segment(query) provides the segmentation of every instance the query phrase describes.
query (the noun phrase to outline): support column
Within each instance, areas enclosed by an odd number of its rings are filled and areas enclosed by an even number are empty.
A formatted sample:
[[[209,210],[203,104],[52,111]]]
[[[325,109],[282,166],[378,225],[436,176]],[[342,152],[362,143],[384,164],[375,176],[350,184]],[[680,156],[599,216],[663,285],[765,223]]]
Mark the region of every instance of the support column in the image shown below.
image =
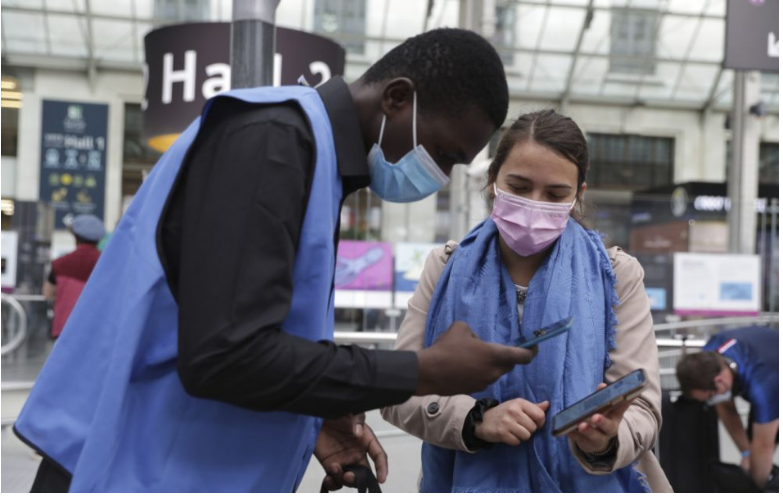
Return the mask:
[[[232,88],[243,88],[263,86],[269,86],[273,84],[275,46],[275,24],[276,10],[280,0],[233,0],[233,7],[231,42],[231,64]]]

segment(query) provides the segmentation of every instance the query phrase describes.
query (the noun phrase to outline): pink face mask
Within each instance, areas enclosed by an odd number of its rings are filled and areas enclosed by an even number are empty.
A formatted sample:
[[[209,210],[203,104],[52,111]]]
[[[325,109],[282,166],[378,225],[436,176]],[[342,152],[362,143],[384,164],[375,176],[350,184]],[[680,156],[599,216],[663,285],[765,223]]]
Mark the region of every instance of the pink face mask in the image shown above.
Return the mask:
[[[495,194],[494,205],[491,216],[504,240],[512,250],[521,256],[528,256],[541,252],[553,244],[559,237],[565,229],[572,208],[576,200],[568,204],[535,201],[516,196],[502,191],[493,185]]]

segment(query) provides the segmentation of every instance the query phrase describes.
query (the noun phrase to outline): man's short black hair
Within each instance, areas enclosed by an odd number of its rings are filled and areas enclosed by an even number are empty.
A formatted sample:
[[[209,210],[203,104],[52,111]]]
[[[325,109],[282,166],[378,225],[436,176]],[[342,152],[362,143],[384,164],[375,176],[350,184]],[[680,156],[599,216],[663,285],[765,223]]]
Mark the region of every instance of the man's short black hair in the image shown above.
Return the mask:
[[[79,236],[75,234],[74,235],[77,246],[79,244],[86,244],[96,246],[99,244],[100,240],[96,241],[88,240]]]
[[[703,351],[697,353],[687,354],[677,363],[676,372],[677,378],[680,384],[681,391],[687,395],[694,390],[715,390],[714,378],[720,373],[725,361],[718,353],[711,351]]]
[[[400,77],[407,77],[413,81],[417,92],[419,106],[422,110],[443,112],[454,117],[461,116],[470,106],[475,106],[486,114],[496,127],[500,127],[506,119],[509,103],[508,88],[503,64],[494,48],[477,33],[462,29],[440,28],[412,37],[393,49],[367,70],[361,79],[365,84],[381,82]]]

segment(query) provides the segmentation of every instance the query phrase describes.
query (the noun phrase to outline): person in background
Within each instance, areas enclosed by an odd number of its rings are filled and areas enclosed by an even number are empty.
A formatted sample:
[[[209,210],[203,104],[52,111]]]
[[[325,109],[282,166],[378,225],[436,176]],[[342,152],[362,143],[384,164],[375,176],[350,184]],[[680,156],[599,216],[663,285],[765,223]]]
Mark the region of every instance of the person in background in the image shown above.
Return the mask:
[[[47,298],[54,301],[54,315],[51,331],[51,337],[57,339],[60,335],[96,264],[101,253],[97,247],[98,242],[105,236],[105,228],[102,221],[94,215],[77,215],[69,228],[76,240],[76,249],[71,253],[54,260],[48,277],[43,286],[43,295]]]
[[[751,476],[758,487],[764,488],[771,474],[774,454],[778,445],[779,417],[779,331],[761,326],[725,331],[712,336],[701,352],[685,355],[677,365],[676,373],[682,392],[692,398],[715,406],[720,419],[742,454],[741,467]],[[744,428],[734,400],[739,395],[751,404],[747,433]]]

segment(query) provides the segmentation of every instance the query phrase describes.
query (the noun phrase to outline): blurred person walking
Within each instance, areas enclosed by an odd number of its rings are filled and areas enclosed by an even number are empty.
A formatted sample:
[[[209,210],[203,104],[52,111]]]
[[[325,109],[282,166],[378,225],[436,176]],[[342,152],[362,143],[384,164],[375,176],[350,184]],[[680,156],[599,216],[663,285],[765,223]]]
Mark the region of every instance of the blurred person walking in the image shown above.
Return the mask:
[[[75,238],[76,244],[76,250],[55,260],[46,281],[43,286],[43,294],[46,298],[54,301],[54,315],[51,331],[51,338],[56,339],[60,336],[71,313],[97,263],[101,253],[97,247],[98,244],[105,235],[105,228],[102,221],[94,215],[78,215],[73,220],[69,228]]]

